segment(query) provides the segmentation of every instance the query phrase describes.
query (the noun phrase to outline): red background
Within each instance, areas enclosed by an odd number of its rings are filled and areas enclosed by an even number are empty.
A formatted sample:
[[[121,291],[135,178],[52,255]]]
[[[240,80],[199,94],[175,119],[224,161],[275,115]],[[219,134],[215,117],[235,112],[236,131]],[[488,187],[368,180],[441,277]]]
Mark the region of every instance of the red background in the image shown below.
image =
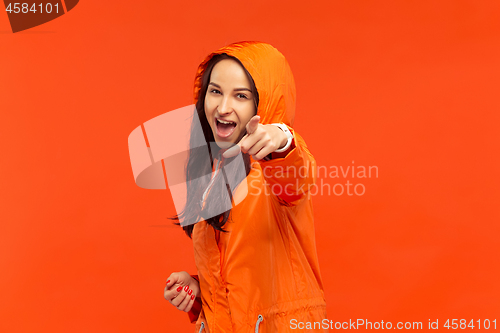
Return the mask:
[[[499,1],[315,1],[250,2],[216,1],[184,2],[112,2],[89,0],[80,2],[71,12],[41,26],[13,35],[5,12],[0,13],[0,110],[3,127],[0,132],[1,165],[0,302],[0,332],[193,332],[186,314],[177,310],[162,298],[165,280],[172,271],[196,272],[191,241],[166,219],[175,213],[169,191],[143,190],[134,184],[126,140],[133,129],[156,115],[193,103],[192,88],[196,67],[210,51],[239,40],[258,40],[271,43],[287,57],[297,84],[297,111],[295,129],[303,136],[320,166],[378,166],[379,178],[349,180],[366,185],[363,196],[318,195],[314,197],[317,244],[329,320],[338,321],[361,318],[373,321],[422,321],[425,328],[429,319],[482,319],[499,320],[499,169],[500,5]],[[326,179],[332,186],[348,179]]]

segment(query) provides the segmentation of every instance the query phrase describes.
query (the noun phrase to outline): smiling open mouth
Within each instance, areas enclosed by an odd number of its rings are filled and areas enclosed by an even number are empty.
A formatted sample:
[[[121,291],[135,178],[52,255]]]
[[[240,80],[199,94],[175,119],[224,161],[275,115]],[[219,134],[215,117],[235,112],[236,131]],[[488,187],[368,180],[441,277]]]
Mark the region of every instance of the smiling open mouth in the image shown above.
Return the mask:
[[[221,120],[216,118],[217,135],[223,138],[225,138],[229,136],[234,132],[236,125],[236,123],[231,121],[227,121]]]

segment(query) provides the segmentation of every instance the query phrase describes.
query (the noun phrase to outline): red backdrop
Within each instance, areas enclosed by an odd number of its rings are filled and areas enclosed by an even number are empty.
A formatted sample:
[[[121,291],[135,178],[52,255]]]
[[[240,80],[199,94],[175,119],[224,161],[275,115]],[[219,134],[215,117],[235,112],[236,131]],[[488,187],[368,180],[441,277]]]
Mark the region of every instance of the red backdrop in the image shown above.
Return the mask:
[[[499,1],[374,1],[190,2],[188,11],[185,2],[117,2],[81,1],[70,13],[35,28],[12,34],[6,12],[0,12],[0,109],[3,126],[0,132],[1,165],[0,302],[0,332],[193,332],[186,314],[178,311],[162,298],[165,280],[172,271],[196,272],[191,241],[166,218],[175,213],[168,190],[145,190],[135,186],[126,141],[131,130],[155,116],[192,103],[192,87],[196,67],[207,53],[229,43],[242,40],[258,40],[271,43],[287,57],[295,77],[298,98],[295,129],[305,138],[320,167],[377,166],[378,177],[323,178],[323,184],[364,184],[364,195],[324,193],[314,197],[317,244],[329,319],[336,321],[367,319],[371,321],[419,321],[457,319],[499,319],[499,164],[500,10]]]

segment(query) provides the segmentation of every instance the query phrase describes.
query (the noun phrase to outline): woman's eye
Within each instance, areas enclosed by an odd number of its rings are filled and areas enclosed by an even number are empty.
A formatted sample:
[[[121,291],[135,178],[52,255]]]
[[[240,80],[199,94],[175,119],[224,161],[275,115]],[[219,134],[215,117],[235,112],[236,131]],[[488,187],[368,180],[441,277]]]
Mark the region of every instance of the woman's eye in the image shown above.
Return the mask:
[[[220,91],[216,89],[213,89],[209,91],[212,93],[217,93],[215,94],[220,93]]]
[[[246,95],[242,94],[240,94],[236,95],[240,98],[248,99],[248,97]]]

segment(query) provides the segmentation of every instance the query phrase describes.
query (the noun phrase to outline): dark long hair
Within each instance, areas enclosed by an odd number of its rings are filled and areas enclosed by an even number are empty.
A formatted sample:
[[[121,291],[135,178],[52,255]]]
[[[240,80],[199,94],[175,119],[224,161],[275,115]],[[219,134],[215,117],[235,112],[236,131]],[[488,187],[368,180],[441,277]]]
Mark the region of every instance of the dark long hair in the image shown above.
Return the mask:
[[[225,159],[220,156],[221,151],[217,145],[211,128],[206,117],[204,106],[206,94],[212,70],[219,61],[226,59],[233,59],[239,63],[248,77],[255,104],[255,115],[258,111],[259,97],[253,78],[237,58],[224,53],[215,55],[208,61],[201,80],[201,86],[193,116],[195,120],[197,116],[200,121],[202,132],[200,132],[194,121],[191,128],[189,157],[185,168],[187,191],[187,200],[183,211],[169,219],[178,221],[183,223],[174,222],[177,225],[181,225],[186,234],[191,238],[195,223],[202,218],[216,230],[227,232],[222,228],[230,218],[232,194],[236,187],[250,173],[250,158],[248,154],[242,154],[244,167],[244,173],[234,167],[229,167],[236,157]],[[221,161],[217,175],[211,181],[214,157]],[[203,205],[203,195],[210,182],[212,183]],[[199,146],[200,141],[204,139],[207,145]]]

